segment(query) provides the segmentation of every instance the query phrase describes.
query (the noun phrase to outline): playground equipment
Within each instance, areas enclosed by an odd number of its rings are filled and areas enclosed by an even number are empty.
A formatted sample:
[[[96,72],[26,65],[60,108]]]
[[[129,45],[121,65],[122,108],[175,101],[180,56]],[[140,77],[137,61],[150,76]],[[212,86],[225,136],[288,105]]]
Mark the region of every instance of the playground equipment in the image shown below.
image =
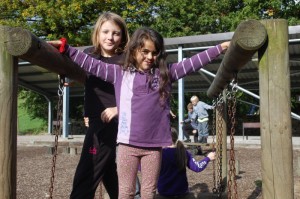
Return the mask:
[[[244,63],[251,58],[251,54],[258,50],[259,64],[260,98],[260,117],[262,152],[262,190],[263,198],[285,198],[290,199],[294,198],[293,168],[292,151],[291,110],[290,103],[290,87],[288,47],[288,30],[287,21],[282,19],[264,20],[260,22],[265,29],[268,37],[266,41],[262,36],[262,34],[254,35],[249,34],[241,40],[233,38],[232,42],[233,44],[229,49],[224,58],[213,82],[207,93],[209,97],[217,97],[222,94],[223,90],[227,85],[231,85],[231,80],[238,80],[238,73]],[[228,177],[228,185],[230,180],[235,178],[227,175],[225,166],[221,169],[221,181]],[[238,198],[229,186],[228,186],[228,198]],[[253,41],[261,41],[262,43],[251,42],[251,38],[258,36],[258,39]],[[231,138],[231,147],[234,146],[232,139],[235,139],[230,131]],[[225,145],[223,144],[221,151],[226,151]],[[242,52],[245,57],[240,57],[238,52]],[[222,154],[222,162],[227,162],[223,160],[225,153]],[[252,44],[259,44],[254,49]],[[226,130],[221,133],[226,136]],[[226,143],[225,141],[216,141],[220,143]],[[229,172],[233,170],[232,163]],[[235,158],[230,156],[231,161]],[[246,47],[250,43],[250,48]],[[225,115],[223,115],[224,120],[225,122]],[[230,154],[233,149],[231,148]]]
[[[293,199],[293,170],[290,107],[290,96],[288,57],[288,30],[286,20],[276,19],[262,21],[256,26],[251,26],[250,30],[245,26],[237,30],[241,31],[240,36],[241,40],[233,38],[232,43],[221,66],[216,78],[212,88],[208,90],[209,97],[218,97],[223,90],[237,75],[243,64],[250,60],[252,55],[258,50],[259,56],[260,92],[260,116],[262,151],[262,158],[263,198]],[[2,163],[0,168],[6,175],[0,176],[0,198],[16,198],[16,140],[17,130],[16,126],[17,90],[17,62],[13,55],[18,57],[80,82],[82,82],[84,73],[70,61],[59,54],[54,48],[25,30],[0,26],[0,100],[1,114],[6,116],[1,118],[0,123],[1,132],[0,145],[0,160]],[[222,163],[222,169],[219,181],[222,181],[227,178],[227,169],[226,146],[226,128],[225,117],[221,116],[218,120],[225,127],[221,129],[222,134],[216,141],[221,143]],[[261,24],[268,36],[266,44],[262,39],[263,31],[257,35],[254,33]],[[249,39],[253,39],[258,36],[260,41],[266,45],[258,45],[256,50],[253,46],[259,42],[249,43]],[[250,44],[248,49],[244,47]],[[250,21],[256,24],[257,21]],[[219,115],[224,115],[221,111]]]

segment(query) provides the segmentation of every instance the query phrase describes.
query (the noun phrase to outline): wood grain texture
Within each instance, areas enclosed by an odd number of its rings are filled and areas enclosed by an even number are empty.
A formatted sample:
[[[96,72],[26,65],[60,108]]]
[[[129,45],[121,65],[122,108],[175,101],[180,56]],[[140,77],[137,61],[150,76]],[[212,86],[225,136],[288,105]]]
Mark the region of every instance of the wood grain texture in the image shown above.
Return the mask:
[[[77,65],[68,58],[68,57],[61,55],[57,49],[50,45],[45,41],[40,39],[29,31],[25,29],[0,26],[0,30],[5,29],[3,37],[5,41],[5,48],[9,54],[17,57],[37,65],[55,73],[66,76],[71,79],[79,82],[84,84],[85,78],[85,72]]]
[[[266,28],[268,36],[268,43],[259,52],[259,80],[260,102],[260,115],[261,133],[262,155],[262,180],[263,198],[274,199],[294,199],[293,162],[291,121],[290,92],[290,78],[289,63],[288,40],[288,25],[286,20],[280,19],[273,20],[263,20],[262,23]]]
[[[225,87],[229,84],[234,77],[234,75],[240,71],[243,66],[249,61],[250,61],[255,52],[264,44],[267,38],[266,31],[264,27],[259,21],[255,20],[248,20],[239,24],[235,31],[231,41],[230,46],[225,55],[222,61],[215,77],[212,83],[207,92],[207,96],[211,98],[216,97],[220,94]]]
[[[16,65],[17,61],[10,55],[4,50],[3,42],[0,42],[0,198],[5,199],[16,198],[16,150],[17,120],[17,69]],[[1,30],[0,33],[1,36]]]

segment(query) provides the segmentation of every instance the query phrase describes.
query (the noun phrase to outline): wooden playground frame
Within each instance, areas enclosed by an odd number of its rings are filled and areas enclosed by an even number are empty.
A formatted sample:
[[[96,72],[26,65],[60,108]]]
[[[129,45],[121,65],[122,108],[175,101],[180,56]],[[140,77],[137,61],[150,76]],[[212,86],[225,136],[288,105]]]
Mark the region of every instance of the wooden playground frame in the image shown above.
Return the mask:
[[[236,73],[250,60],[254,53],[258,52],[259,57],[260,111],[261,137],[262,159],[262,190],[263,198],[286,199],[294,199],[294,194],[292,144],[291,116],[290,97],[289,55],[288,52],[288,25],[286,20],[280,19],[272,19],[268,20],[263,20],[259,22],[262,26],[249,27],[245,26],[236,31],[237,35],[232,41],[231,45],[222,62],[215,79],[207,94],[211,97],[217,97],[233,77],[233,73]],[[28,31],[17,28],[6,27],[0,26],[0,142],[0,180],[0,198],[16,199],[16,166],[17,130],[17,75],[18,67],[17,58],[23,59],[57,73],[58,74],[63,74],[76,81],[83,82],[84,72],[68,59],[60,55],[57,50],[32,34]],[[227,168],[226,149],[223,149],[223,160],[222,178],[227,178]],[[257,46],[260,48],[253,48],[252,42],[256,39],[261,39],[264,35],[264,31],[267,40],[263,42],[263,46]],[[222,146],[226,148],[227,142],[227,133],[225,129],[222,138]],[[259,31],[260,36],[245,31]],[[226,120],[222,117],[224,125]]]

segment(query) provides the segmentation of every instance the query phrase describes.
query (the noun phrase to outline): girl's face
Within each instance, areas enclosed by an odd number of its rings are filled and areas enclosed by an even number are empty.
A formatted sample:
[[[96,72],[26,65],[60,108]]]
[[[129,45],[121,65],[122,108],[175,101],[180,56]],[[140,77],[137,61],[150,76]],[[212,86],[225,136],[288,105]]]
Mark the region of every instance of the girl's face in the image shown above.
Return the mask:
[[[98,35],[101,48],[101,52],[102,56],[106,57],[110,57],[114,55],[115,53],[115,51],[119,46],[121,42],[122,37],[121,33],[121,29],[118,25],[111,21],[107,21],[103,23],[99,31],[99,33]]]
[[[135,54],[135,58],[136,60],[138,70],[142,71],[146,71],[151,69],[156,59],[158,54],[154,44],[151,40],[145,40],[144,42],[144,46],[141,48],[136,50]]]

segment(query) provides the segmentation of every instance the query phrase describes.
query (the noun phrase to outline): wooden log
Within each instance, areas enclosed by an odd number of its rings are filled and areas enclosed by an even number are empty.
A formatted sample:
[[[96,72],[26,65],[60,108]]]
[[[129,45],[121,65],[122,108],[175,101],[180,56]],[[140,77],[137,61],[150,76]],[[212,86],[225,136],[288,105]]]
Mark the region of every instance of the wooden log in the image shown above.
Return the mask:
[[[77,155],[77,147],[76,147],[72,146],[74,147],[69,147],[70,155]]]
[[[63,147],[63,149],[62,153],[65,154],[69,154],[70,153],[70,149],[67,145],[66,147]]]
[[[296,172],[297,176],[299,176],[300,178],[300,157],[297,158],[296,168]]]
[[[48,149],[47,152],[48,154],[53,155],[55,152],[55,147],[53,146],[48,146],[47,149]]]
[[[4,44],[4,38],[2,34],[3,28],[2,30],[0,26],[0,163],[0,198],[16,198],[16,160],[17,126],[17,68],[17,59],[15,59],[5,51]]]
[[[262,20],[261,22],[266,28],[268,36],[268,43],[263,48],[259,50],[259,80],[260,102],[261,145],[262,147],[262,190],[263,198],[282,199],[294,199],[293,166],[293,158],[292,135],[291,127],[290,86],[289,54],[288,43],[288,24],[286,20],[280,19]]]
[[[2,32],[6,49],[11,55],[16,56],[22,59],[30,62],[46,69],[55,73],[62,75],[79,82],[84,84],[85,78],[85,72],[67,57],[61,55],[57,49],[47,43],[47,42],[40,39],[34,35],[28,30],[20,28],[14,28],[6,26],[0,26],[0,29],[6,30]]]
[[[208,97],[212,98],[214,97],[218,97],[222,91],[231,81],[234,77],[235,74],[239,72],[244,65],[249,61],[250,61],[252,57],[257,51],[265,42],[267,38],[266,31],[264,27],[259,21],[255,20],[249,20],[241,23],[239,25],[235,31],[229,48],[225,54],[220,66],[214,79],[212,83],[207,92]]]

